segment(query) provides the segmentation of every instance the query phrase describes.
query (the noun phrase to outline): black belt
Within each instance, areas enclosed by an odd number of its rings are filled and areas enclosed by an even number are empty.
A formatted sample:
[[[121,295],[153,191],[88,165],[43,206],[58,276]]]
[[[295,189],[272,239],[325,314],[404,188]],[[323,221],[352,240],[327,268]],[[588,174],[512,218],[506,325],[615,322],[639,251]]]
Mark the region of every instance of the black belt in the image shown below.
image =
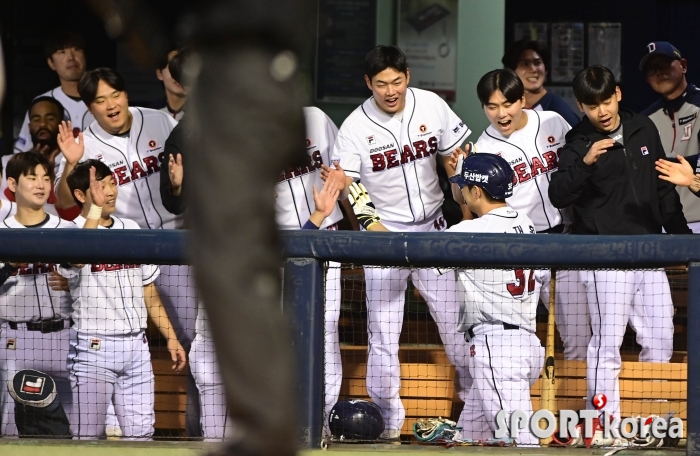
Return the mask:
[[[72,320],[67,326],[66,324],[67,320],[43,320],[35,322],[25,322],[27,331],[39,331],[42,333],[51,333],[60,331],[66,329],[72,325]],[[17,331],[18,327],[18,322],[7,321],[9,328]]]
[[[536,232],[539,234],[545,233],[543,234],[558,234],[563,233],[566,227],[566,225],[564,224],[560,224],[556,226],[548,229],[546,230]]]
[[[517,325],[515,325],[503,322],[502,325],[505,331],[506,330],[517,330],[521,328]],[[475,336],[474,331],[473,333],[473,328],[477,326],[477,324],[474,324],[476,325],[472,325],[467,331],[467,335],[468,334],[470,339],[474,338]]]

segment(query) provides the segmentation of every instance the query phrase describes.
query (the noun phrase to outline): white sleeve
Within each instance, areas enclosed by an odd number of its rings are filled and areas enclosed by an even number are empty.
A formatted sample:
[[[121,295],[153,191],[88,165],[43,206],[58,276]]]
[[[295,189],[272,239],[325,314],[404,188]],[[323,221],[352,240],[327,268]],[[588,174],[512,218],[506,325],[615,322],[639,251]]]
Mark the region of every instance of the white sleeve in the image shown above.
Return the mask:
[[[80,269],[73,267],[65,268],[67,267],[60,266],[56,269],[58,269],[58,273],[62,276],[67,279],[75,278],[79,276],[80,274]]]
[[[332,161],[339,160],[340,166],[344,169],[347,176],[355,180],[360,180],[361,162],[361,158],[357,148],[353,140],[345,134],[348,133],[341,127],[335,140],[333,147],[333,152],[331,158]]]
[[[18,137],[14,144],[14,149],[13,153],[17,153],[27,151],[32,149],[33,145],[29,129],[29,122],[28,111],[25,115]]]
[[[464,122],[459,118],[444,100],[438,99],[441,104],[443,122],[445,133],[441,137],[438,146],[438,153],[442,155],[450,155],[455,148],[461,146],[471,132]]]
[[[151,265],[143,264],[141,266],[143,286],[153,283],[160,274],[159,266],[155,265]]]

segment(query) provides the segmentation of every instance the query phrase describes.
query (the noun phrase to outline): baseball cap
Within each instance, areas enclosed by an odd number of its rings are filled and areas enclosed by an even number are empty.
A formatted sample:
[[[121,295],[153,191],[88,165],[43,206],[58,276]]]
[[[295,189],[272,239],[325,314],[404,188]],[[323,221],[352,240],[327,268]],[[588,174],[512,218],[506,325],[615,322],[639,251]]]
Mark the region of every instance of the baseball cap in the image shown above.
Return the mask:
[[[679,50],[669,42],[661,41],[657,42],[652,42],[647,45],[647,53],[641,60],[639,66],[640,71],[644,72],[644,68],[647,62],[652,56],[657,55],[664,55],[676,60],[680,60],[682,58]]]

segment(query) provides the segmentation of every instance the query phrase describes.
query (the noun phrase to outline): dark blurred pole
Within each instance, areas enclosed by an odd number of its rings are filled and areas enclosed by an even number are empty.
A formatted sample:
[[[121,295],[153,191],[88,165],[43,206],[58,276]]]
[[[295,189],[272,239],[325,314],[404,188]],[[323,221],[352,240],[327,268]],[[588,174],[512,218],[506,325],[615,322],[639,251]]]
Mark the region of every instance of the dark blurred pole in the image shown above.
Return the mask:
[[[297,443],[297,398],[295,394],[294,356],[288,326],[280,312],[281,261],[274,216],[274,187],[279,170],[305,159],[303,107],[306,94],[297,70],[299,60],[310,53],[315,29],[316,5],[315,0],[200,0],[194,9],[181,19],[180,28],[195,48],[194,88],[188,98],[188,115],[193,133],[190,148],[193,159],[184,164],[188,183],[188,224],[192,231],[191,248],[198,290],[206,306],[226,391],[230,414],[239,430],[240,439],[231,443],[226,452],[230,454],[283,456],[294,454]],[[88,0],[102,17],[111,36],[126,40],[135,53],[157,52],[165,40],[157,22],[157,1],[119,0]],[[180,8],[184,2],[169,2],[169,8]]]

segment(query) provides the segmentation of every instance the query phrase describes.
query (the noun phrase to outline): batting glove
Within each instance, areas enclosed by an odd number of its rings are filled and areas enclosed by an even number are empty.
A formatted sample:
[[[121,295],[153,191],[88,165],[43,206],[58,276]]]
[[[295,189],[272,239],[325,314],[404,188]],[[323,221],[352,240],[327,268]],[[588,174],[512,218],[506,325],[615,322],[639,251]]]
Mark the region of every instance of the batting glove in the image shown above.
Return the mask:
[[[349,188],[350,193],[348,197],[354,212],[360,224],[367,230],[373,225],[381,222],[381,219],[377,212],[375,207],[370,198],[364,185],[360,183],[353,183]]]

